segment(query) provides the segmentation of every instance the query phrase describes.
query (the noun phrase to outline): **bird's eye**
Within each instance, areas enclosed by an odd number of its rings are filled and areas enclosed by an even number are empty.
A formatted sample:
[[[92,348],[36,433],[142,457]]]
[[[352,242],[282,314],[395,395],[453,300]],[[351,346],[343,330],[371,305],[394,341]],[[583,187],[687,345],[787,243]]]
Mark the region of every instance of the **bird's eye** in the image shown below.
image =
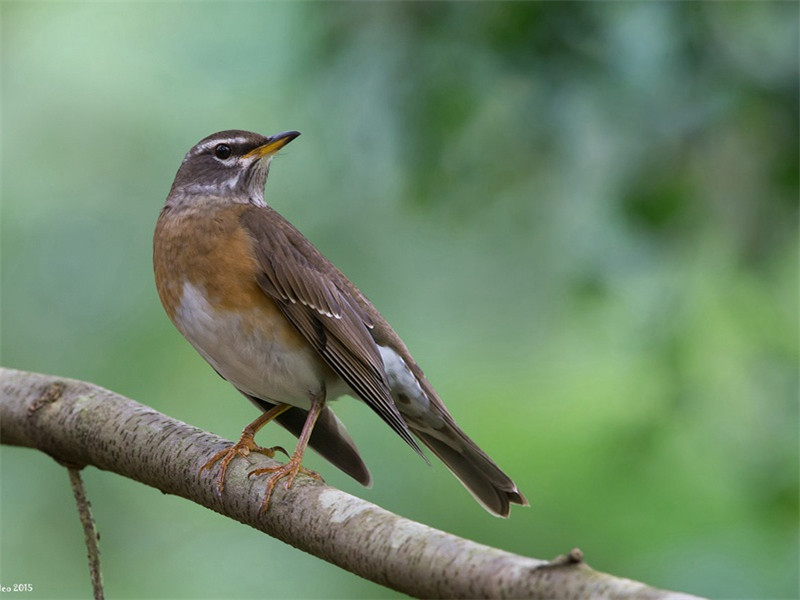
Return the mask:
[[[231,147],[226,144],[218,144],[215,148],[215,156],[220,159],[226,159],[230,157],[232,153]]]

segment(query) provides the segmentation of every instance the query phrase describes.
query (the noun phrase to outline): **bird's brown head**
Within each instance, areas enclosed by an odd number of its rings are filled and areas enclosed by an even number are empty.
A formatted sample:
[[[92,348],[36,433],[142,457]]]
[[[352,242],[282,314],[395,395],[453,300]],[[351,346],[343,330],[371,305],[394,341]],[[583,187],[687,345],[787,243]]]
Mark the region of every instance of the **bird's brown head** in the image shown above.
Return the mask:
[[[277,151],[301,134],[296,131],[289,131],[270,136],[239,130],[229,130],[213,134],[198,142],[186,155],[177,173],[166,203],[184,203],[193,196],[213,197],[223,197],[234,201],[264,204],[264,187],[272,158]]]

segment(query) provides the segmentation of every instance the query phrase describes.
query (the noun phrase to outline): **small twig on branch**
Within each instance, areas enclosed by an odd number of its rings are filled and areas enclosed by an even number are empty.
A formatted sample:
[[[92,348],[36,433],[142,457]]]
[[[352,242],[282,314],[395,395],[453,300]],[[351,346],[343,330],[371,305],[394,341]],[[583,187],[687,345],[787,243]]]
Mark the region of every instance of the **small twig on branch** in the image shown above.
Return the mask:
[[[268,512],[259,512],[264,482],[246,477],[246,472],[255,467],[276,466],[277,462],[257,454],[231,463],[224,495],[217,496],[213,472],[198,473],[201,465],[230,442],[170,418],[150,408],[89,383],[0,368],[0,441],[5,444],[36,448],[69,465],[94,465],[190,500],[257,529],[374,582],[416,597],[462,598],[583,598],[594,597],[685,600],[696,597],[652,588],[641,583],[594,571],[576,550],[551,562],[516,555],[457,537],[401,517],[307,477],[299,477],[290,491],[277,486]],[[56,384],[58,395],[50,392]]]
[[[68,471],[71,485],[84,533],[85,543],[86,542],[94,600],[104,600],[104,595],[99,548],[99,535],[96,529],[94,520],[91,513],[91,507],[85,492],[85,487],[80,473],[80,469],[69,467]]]

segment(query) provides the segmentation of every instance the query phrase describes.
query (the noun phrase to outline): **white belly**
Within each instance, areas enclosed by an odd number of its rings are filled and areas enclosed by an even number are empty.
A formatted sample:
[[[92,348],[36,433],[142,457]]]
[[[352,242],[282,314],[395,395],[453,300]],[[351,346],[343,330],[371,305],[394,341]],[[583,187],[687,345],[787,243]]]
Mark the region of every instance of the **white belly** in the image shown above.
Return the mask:
[[[248,324],[248,315],[215,309],[206,299],[202,290],[186,282],[180,304],[175,314],[175,325],[197,351],[228,381],[241,391],[261,399],[306,408],[310,408],[310,396],[326,391],[327,399],[331,400],[349,391],[345,386],[328,375],[322,360],[310,346],[290,347],[269,334]]]

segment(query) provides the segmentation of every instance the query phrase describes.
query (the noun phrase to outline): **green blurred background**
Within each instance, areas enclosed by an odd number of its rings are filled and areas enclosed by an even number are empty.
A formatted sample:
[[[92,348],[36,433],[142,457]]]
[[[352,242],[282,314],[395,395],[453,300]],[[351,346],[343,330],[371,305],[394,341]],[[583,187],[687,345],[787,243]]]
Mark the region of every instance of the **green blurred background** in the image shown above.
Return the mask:
[[[184,153],[203,136],[227,128],[304,133],[274,161],[266,197],[362,288],[401,334],[464,429],[513,477],[534,505],[503,521],[489,517],[438,463],[428,468],[362,404],[346,399],[336,405],[375,475],[374,489],[364,490],[313,455],[307,462],[330,483],[415,520],[510,551],[548,559],[578,545],[592,566],[652,584],[720,598],[798,597],[798,3],[27,3],[3,2],[2,17],[2,365],[92,381],[231,439],[255,416],[254,408],[218,377],[174,330],[159,305],[151,273],[151,234],[158,212]],[[116,598],[386,598],[399,596],[192,504],[94,468],[84,472],[100,531],[107,594]],[[32,583],[30,598],[77,598],[90,596],[84,546],[65,471],[37,451],[2,448],[2,584]],[[264,444],[292,444],[283,430],[270,426],[259,437]]]

